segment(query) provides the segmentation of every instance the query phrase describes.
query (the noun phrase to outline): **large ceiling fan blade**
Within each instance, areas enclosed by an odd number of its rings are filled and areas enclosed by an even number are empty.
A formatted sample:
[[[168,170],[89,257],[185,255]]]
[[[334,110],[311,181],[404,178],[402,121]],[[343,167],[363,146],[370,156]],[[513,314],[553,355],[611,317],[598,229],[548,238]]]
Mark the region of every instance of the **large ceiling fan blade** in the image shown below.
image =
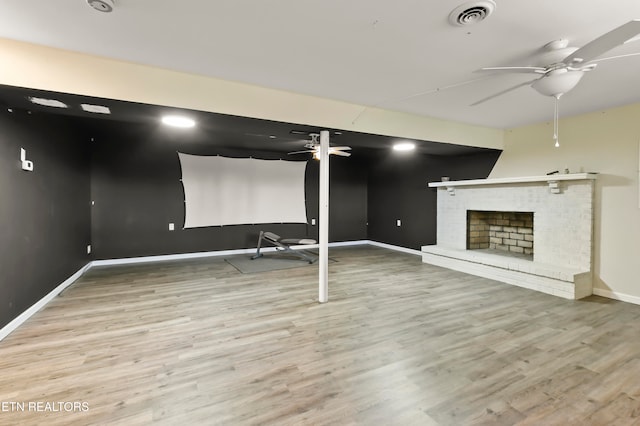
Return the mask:
[[[633,20],[599,37],[580,48],[565,58],[562,62],[566,64],[570,64],[574,62],[582,63],[591,61],[606,52],[624,43],[640,33],[640,20]]]
[[[351,153],[346,152],[342,151],[333,151],[329,154],[336,155],[346,157],[352,156],[351,155]]]
[[[331,150],[351,150],[352,148],[348,146],[332,146],[328,148]]]
[[[381,106],[387,104],[393,104],[409,100],[410,99],[435,93],[443,91],[447,89],[451,89],[477,82],[489,79],[495,77],[491,75],[487,75],[482,77],[474,79],[456,83],[433,88],[406,96],[400,97],[402,98],[389,99],[379,102],[371,106],[376,107]],[[353,124],[357,121],[367,108],[364,108],[360,113],[352,122]]]
[[[509,67],[487,67],[474,71],[477,72],[483,72],[487,71],[492,72],[517,73],[531,73],[544,74],[547,70],[542,67],[518,66],[511,66]]]
[[[301,150],[303,151],[299,151],[289,152],[288,155],[298,154],[307,153],[314,153],[317,151],[311,150]]]
[[[495,98],[514,90],[515,90],[521,87],[529,85],[538,80],[539,79],[535,79],[533,80],[527,81],[511,87],[487,97],[480,100],[470,105],[471,106],[475,106]]]

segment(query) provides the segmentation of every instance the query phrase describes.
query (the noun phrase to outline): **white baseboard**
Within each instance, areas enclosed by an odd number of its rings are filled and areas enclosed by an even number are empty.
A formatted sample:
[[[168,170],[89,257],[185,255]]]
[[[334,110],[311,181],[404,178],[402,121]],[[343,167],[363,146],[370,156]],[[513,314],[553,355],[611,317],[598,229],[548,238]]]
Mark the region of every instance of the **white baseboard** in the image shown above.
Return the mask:
[[[383,243],[372,241],[368,241],[368,244],[375,246],[384,248],[392,250],[406,253],[419,256],[422,256],[422,252],[418,250]]]
[[[608,290],[597,288],[593,288],[593,294],[603,297],[630,303],[640,305],[640,297],[636,296],[633,296],[622,293],[615,292]]]
[[[226,256],[245,254],[251,254],[256,252],[257,248],[250,248],[246,249],[239,249],[204,252],[189,253],[169,255],[162,255],[139,257],[114,259],[98,260],[91,262],[91,267],[96,266],[107,266],[131,264],[155,262],[192,259],[209,257]],[[329,247],[337,247],[369,244],[369,240],[359,240],[357,241],[350,241],[329,243]],[[292,249],[315,249],[319,248],[319,244],[312,244],[310,245],[305,245],[291,246]],[[260,252],[276,252],[276,247],[262,247]]]
[[[365,245],[369,244],[369,240],[357,240],[355,241],[337,242],[329,243],[328,246],[330,248],[335,247],[352,246],[361,245]],[[314,249],[319,249],[319,244],[310,244],[306,245],[302,245],[292,246],[290,247],[295,250],[299,249],[303,250]],[[262,251],[266,251],[263,247]],[[253,249],[254,252],[257,249]],[[269,251],[275,251],[273,249]]]
[[[192,259],[209,257],[234,255],[255,253],[256,249],[241,249],[190,253],[167,255],[160,255],[139,257],[101,260],[96,260],[92,262],[91,266],[107,266],[131,264],[145,263],[167,261]],[[266,252],[275,250],[275,248],[264,248],[260,250]]]
[[[367,240],[357,240],[353,241],[335,242],[327,244],[330,247],[344,247],[349,246],[366,245],[371,244],[371,241]]]
[[[6,325],[0,329],[0,342],[7,336],[14,331],[27,320],[78,279],[92,266],[90,262],[79,270],[66,280],[25,311]]]
[[[370,240],[353,240],[355,241],[334,242],[328,244],[329,248],[336,247],[356,246],[361,245],[370,245],[384,248],[392,250],[411,254],[420,256],[422,255],[421,251],[407,248],[374,241]],[[296,249],[316,249],[320,247],[316,244],[312,245],[291,246]]]

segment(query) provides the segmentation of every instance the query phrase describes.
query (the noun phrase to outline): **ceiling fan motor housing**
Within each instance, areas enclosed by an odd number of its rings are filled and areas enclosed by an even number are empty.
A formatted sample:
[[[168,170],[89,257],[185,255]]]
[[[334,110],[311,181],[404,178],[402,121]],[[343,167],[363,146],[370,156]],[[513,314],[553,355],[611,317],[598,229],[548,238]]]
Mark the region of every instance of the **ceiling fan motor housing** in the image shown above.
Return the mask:
[[[549,67],[555,64],[562,64],[564,59],[579,49],[577,47],[569,46],[567,41],[563,39],[554,42],[548,43],[545,47],[545,52],[537,58],[537,65],[543,67]]]

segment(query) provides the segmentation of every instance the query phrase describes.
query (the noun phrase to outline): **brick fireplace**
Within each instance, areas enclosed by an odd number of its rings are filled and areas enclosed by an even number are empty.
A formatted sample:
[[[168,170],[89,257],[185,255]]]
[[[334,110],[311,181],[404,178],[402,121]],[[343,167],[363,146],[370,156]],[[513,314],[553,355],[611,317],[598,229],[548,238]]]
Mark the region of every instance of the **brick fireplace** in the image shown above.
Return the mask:
[[[533,259],[534,247],[534,239],[533,212],[511,212],[467,210],[467,250],[484,249],[497,250],[508,253],[525,255]]]
[[[422,246],[424,262],[571,299],[579,299],[592,293],[592,268],[594,185],[595,173],[574,174],[439,182],[430,182],[429,186],[437,189],[437,245]]]

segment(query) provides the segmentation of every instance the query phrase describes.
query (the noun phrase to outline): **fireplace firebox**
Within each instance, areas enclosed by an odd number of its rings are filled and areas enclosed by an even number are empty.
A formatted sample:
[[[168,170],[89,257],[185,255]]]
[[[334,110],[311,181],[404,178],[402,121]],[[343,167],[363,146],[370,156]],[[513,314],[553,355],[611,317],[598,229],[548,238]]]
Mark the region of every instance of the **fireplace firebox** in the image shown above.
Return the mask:
[[[533,259],[534,247],[534,217],[533,212],[512,212],[467,210],[467,250],[486,249],[501,251],[507,254],[516,254],[529,256]]]

